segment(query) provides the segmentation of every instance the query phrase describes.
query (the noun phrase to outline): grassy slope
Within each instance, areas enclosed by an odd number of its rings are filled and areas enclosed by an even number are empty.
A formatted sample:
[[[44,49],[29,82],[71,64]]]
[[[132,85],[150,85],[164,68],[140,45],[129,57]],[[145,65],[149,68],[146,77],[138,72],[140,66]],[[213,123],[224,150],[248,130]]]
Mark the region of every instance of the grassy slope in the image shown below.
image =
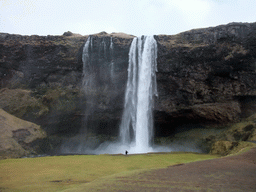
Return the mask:
[[[184,153],[173,153],[169,154],[156,154],[134,155],[122,156],[124,155],[102,155],[94,156],[90,155],[82,156],[66,156],[18,159],[9,159],[0,161],[0,191],[56,191],[68,189],[71,189],[75,191],[84,191],[84,188],[91,188],[88,186],[94,187],[95,183],[104,181],[106,176],[108,178],[118,173],[126,175],[131,173],[135,170],[149,170],[149,169],[166,167],[171,165],[207,159],[217,158],[218,156],[204,154]]]
[[[63,191],[68,192],[74,191],[77,192],[84,192],[89,191],[87,192],[102,191],[131,191],[130,187],[134,185],[134,187],[138,186],[140,187],[144,187],[145,190],[149,188],[153,190],[154,191],[162,191],[163,186],[164,187],[171,187],[168,185],[166,185],[165,181],[162,181],[157,178],[151,178],[152,180],[159,180],[157,185],[157,181],[156,183],[152,183],[144,176],[149,172],[153,170],[154,169],[139,169],[141,170],[128,171],[103,177],[89,183],[80,185]],[[184,159],[179,162],[183,162],[187,163],[192,161],[190,161],[185,157],[195,158],[193,157],[199,158],[196,154],[193,154],[177,153],[172,155],[174,164],[177,164],[177,160],[183,158],[186,158]],[[249,151],[251,148],[256,146],[255,143],[254,145],[247,147],[244,148],[237,153],[231,155],[236,155]],[[193,188],[195,187],[188,186],[187,187],[185,183],[180,183],[184,188],[184,189],[196,191],[198,190],[198,187]],[[201,160],[210,159],[208,155],[203,155]],[[212,156],[212,158],[216,158],[216,156]],[[210,188],[209,191],[211,190]]]

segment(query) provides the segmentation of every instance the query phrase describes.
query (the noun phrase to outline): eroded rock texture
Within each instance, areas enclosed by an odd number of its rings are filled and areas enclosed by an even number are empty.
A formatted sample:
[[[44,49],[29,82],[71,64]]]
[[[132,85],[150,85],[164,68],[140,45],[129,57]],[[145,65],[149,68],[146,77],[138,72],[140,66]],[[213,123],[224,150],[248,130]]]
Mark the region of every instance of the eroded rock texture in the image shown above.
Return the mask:
[[[42,153],[42,148],[41,150],[40,145],[35,145],[36,141],[37,143],[39,142],[46,137],[46,133],[37,125],[33,123],[26,121],[20,119],[11,115],[4,111],[5,110],[0,109],[0,158],[15,158],[33,154]]]
[[[122,34],[107,34],[104,32],[91,36],[93,40],[93,50],[91,54],[91,58],[92,70],[90,71],[96,83],[91,92],[85,92],[82,85],[83,77],[83,64],[82,60],[83,48],[88,36],[27,36],[4,34],[0,34],[0,63],[1,89],[1,96],[0,107],[21,118],[35,122],[41,125],[50,134],[77,134],[84,123],[85,113],[86,109],[90,106],[93,97],[93,107],[89,116],[89,121],[87,125],[93,124],[95,131],[100,133],[109,134],[117,129],[122,111],[124,93],[127,76],[128,57],[129,47],[132,40],[133,36]],[[110,38],[113,44],[113,58],[109,57],[110,51],[104,53],[103,41],[109,48]],[[113,75],[110,77],[110,59],[114,64]],[[27,91],[20,90],[25,88]],[[103,58],[105,54],[107,58]],[[106,59],[109,62],[105,63]]]
[[[232,23],[227,25],[203,29],[197,29],[174,35],[160,35],[155,37],[158,43],[158,70],[157,74],[158,96],[155,101],[155,130],[156,136],[167,136],[175,132],[179,126],[195,124],[208,125],[218,125],[237,121],[242,117],[247,117],[256,111],[255,101],[256,97],[256,23]],[[1,33],[0,38],[0,64],[1,88],[6,88],[1,91],[1,107],[11,113],[25,119],[38,123],[50,134],[74,134],[79,133],[80,128],[84,126],[85,109],[91,106],[88,93],[82,91],[83,68],[82,55],[83,48],[88,36],[78,36],[71,34],[67,36],[25,36],[5,34]],[[93,124],[96,133],[117,135],[123,108],[125,86],[126,85],[129,47],[131,43],[133,36],[121,34],[107,34],[103,32],[92,36],[94,43],[94,51],[92,55],[94,65],[93,73],[97,79],[97,85],[90,94],[94,99],[93,109],[89,124]],[[101,46],[104,38],[108,48],[112,36],[114,47],[114,62],[116,67],[114,71],[114,78],[110,76],[110,61],[106,64],[98,53],[102,51]],[[33,106],[26,108],[27,112],[19,113],[14,110],[15,102],[25,96],[34,102]],[[5,93],[24,88],[29,91],[9,102]],[[113,86],[109,86],[108,81],[112,81]]]
[[[236,121],[242,116],[248,116],[255,112],[256,84],[256,62],[255,58],[256,54],[255,50],[256,42],[255,33],[256,35],[256,24],[231,23],[231,24],[210,28],[189,31],[173,36],[160,35],[156,37],[159,43],[158,66],[158,72],[157,76],[159,96],[156,102],[156,120],[167,126],[179,126],[181,122],[189,124],[193,123],[204,124],[222,124]]]

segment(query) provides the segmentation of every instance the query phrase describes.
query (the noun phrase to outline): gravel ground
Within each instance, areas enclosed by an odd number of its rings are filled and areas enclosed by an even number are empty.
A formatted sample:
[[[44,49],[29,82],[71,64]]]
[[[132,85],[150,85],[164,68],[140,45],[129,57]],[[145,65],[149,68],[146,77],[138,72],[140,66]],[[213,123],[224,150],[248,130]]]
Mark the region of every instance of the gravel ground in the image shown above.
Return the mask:
[[[256,192],[256,148],[254,148],[249,151],[239,155],[224,157],[223,158],[185,164],[180,164],[175,166],[171,166],[167,168],[160,169],[144,172],[136,176],[122,177],[118,177],[115,183],[110,185],[102,191],[106,191],[110,190],[116,191],[132,191],[136,192],[149,191],[166,191],[177,192],[175,191],[192,192],[196,191],[199,192],[209,191],[218,192],[246,192]]]

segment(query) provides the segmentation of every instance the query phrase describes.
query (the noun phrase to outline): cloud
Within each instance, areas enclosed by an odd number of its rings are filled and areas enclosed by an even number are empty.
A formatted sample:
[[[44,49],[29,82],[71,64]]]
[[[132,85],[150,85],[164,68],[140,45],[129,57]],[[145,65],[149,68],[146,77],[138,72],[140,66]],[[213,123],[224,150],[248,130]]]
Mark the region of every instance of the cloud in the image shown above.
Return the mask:
[[[47,34],[57,35],[69,30],[75,33],[79,33],[83,35],[97,33],[102,31],[113,32],[122,32],[135,35],[170,34],[175,34],[187,30],[224,24],[231,22],[256,22],[256,4],[255,0],[138,0],[107,0],[67,0],[63,1],[59,0],[39,0],[35,1],[31,0],[0,0],[0,31],[9,33],[30,34],[49,35]]]
[[[203,24],[206,19],[208,16],[211,10],[211,1],[203,0],[164,0],[170,8],[170,10],[176,9],[179,13],[179,16],[182,17],[183,21],[188,25],[192,27]]]
[[[12,13],[13,14],[10,14],[9,20],[13,22],[13,23],[17,23],[34,13],[34,3],[29,1],[19,1],[21,0],[8,1],[4,0],[1,5],[0,8],[0,9],[2,13],[1,15]]]

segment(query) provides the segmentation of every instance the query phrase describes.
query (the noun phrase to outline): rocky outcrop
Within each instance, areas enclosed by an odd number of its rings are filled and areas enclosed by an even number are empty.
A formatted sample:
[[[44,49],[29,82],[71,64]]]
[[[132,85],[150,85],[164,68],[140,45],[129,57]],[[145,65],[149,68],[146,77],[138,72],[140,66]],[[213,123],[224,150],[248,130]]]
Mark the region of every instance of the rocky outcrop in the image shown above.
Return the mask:
[[[34,88],[45,83],[50,85],[55,84],[62,83],[62,85],[69,86],[76,85],[79,78],[79,69],[81,70],[82,66],[78,64],[77,54],[85,39],[80,37],[75,38],[62,36],[25,36],[5,34],[1,34],[0,39],[1,61],[0,73],[3,78],[0,84],[5,87],[7,86],[13,88],[24,86],[28,88]]]
[[[129,47],[133,36],[122,34],[108,34],[103,32],[92,36],[93,42],[92,63],[94,63],[93,73],[97,81],[97,85],[92,92],[81,91],[83,75],[82,51],[88,36],[81,36],[67,33],[62,36],[25,36],[5,34],[0,34],[0,64],[1,88],[9,88],[8,92],[12,90],[25,89],[29,90],[28,97],[37,102],[35,111],[28,107],[36,116],[24,114],[19,117],[38,123],[50,134],[77,134],[86,115],[84,109],[93,104],[93,110],[86,110],[94,113],[90,117],[90,123],[96,133],[117,135],[122,112],[127,75],[128,57]],[[155,37],[158,43],[158,70],[157,74],[158,96],[155,101],[155,136],[166,136],[175,133],[179,127],[185,124],[218,125],[239,121],[241,117],[247,117],[256,112],[256,37],[256,23],[232,23],[225,25],[203,29],[197,29],[174,35],[160,35]],[[110,57],[104,64],[101,46],[103,42],[109,47],[111,37],[114,45],[114,62],[116,67],[114,71],[115,77],[110,78]],[[15,113],[10,104],[2,104],[8,103],[8,99],[2,99],[0,107],[10,112]]]
[[[158,119],[162,129],[165,124],[167,130],[170,127],[180,126],[180,121],[189,124],[193,123],[202,124],[216,124],[238,121],[241,116],[248,116],[254,113],[256,108],[255,102],[256,96],[256,58],[255,50],[256,44],[256,23],[231,23],[231,24],[210,28],[187,31],[174,36],[161,35],[156,37],[158,41],[158,70],[157,77],[159,96],[156,100],[156,120]]]
[[[33,154],[41,153],[41,151],[40,147],[36,144],[35,143],[39,141],[37,140],[43,139],[46,137],[46,133],[37,125],[36,124],[25,121],[13,116],[4,111],[5,110],[0,109],[0,158],[15,158]]]
[[[222,155],[222,156],[237,153],[246,148],[255,147],[256,145],[256,116],[255,114],[237,123],[231,123],[224,126],[210,126],[204,127],[197,124],[186,124],[180,127],[176,130],[175,134],[168,137],[161,137],[155,138],[154,143],[160,145],[168,146],[174,150],[183,151],[187,151],[202,152],[206,153]]]
[[[14,88],[22,86],[28,88],[34,88],[45,85],[50,86],[55,86],[76,87],[81,85],[81,80],[83,64],[82,63],[82,52],[83,46],[89,36],[79,36],[75,35],[67,36],[39,36],[35,35],[29,36],[13,35],[4,33],[0,33],[0,64],[1,87],[9,87]],[[116,59],[118,59],[121,67],[128,57],[127,53],[129,50],[129,46],[132,36],[121,34],[106,35],[105,33],[94,34],[95,41],[100,43],[99,39],[113,37],[113,41],[116,47],[115,50]]]
[[[244,148],[252,146],[255,146],[256,138],[256,118],[255,114],[251,116],[238,123],[233,124],[229,126],[228,126],[218,130],[220,130],[218,134],[208,136],[203,138],[203,142],[204,141],[206,145],[205,145],[208,149],[210,153],[215,154],[225,155],[236,152]]]
[[[133,37],[129,35],[118,33],[108,34],[103,32],[92,36],[94,47],[94,51],[92,57],[94,78],[97,79],[97,86],[94,86],[93,95],[84,92],[82,86],[83,72],[82,51],[88,36],[84,36],[66,33],[62,36],[27,36],[4,34],[0,34],[0,75],[1,97],[0,107],[13,114],[19,117],[39,124],[50,134],[76,134],[82,126],[83,120],[85,115],[84,110],[90,101],[85,98],[94,97],[94,115],[90,115],[91,123],[102,121],[96,127],[117,127],[122,109],[123,98],[127,75],[128,58],[129,46]],[[107,42],[109,47],[110,39],[112,37],[113,47],[113,57],[112,61],[115,65],[114,76],[111,80],[109,71],[103,62],[104,58],[98,56],[102,52],[101,47],[102,41]],[[108,86],[109,79],[114,82],[114,86]],[[25,89],[22,94],[20,89]],[[107,130],[103,128],[99,130]]]

